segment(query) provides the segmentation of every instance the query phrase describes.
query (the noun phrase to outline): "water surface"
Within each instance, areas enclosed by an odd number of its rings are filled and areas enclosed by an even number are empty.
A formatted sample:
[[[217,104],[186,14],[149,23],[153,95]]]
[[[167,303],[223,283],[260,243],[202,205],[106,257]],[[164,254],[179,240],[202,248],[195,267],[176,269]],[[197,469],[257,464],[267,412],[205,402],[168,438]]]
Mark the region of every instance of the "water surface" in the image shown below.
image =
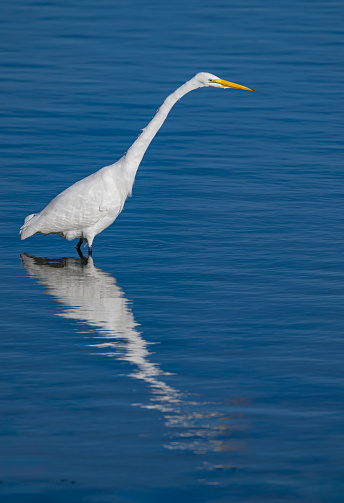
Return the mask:
[[[2,159],[1,208],[2,212],[1,271],[1,422],[0,487],[1,501],[14,502],[234,502],[342,502],[344,490],[343,433],[343,288],[344,274],[342,134],[343,101],[342,38],[343,5],[340,1],[293,2],[223,1],[149,2],[144,5],[134,0],[123,2],[41,2],[17,0],[1,7],[1,149]],[[256,93],[201,88],[178,102],[142,160],[132,197],[114,225],[95,238],[93,262],[79,259],[73,245],[55,236],[36,236],[22,243],[17,234],[25,216],[40,209],[65,187],[122,156],[168,94],[200,70],[254,88]]]

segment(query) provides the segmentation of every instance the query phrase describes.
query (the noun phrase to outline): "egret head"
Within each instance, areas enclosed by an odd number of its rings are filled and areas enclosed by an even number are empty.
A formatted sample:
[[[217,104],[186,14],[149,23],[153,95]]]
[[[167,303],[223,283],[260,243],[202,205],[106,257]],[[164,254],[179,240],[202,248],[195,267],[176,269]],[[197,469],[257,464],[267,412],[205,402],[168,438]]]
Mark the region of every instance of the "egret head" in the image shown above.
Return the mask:
[[[229,88],[233,88],[250,91],[254,91],[247,87],[227,81],[223,80],[212,74],[204,72],[196,74],[195,79],[200,83],[200,87],[206,87]]]

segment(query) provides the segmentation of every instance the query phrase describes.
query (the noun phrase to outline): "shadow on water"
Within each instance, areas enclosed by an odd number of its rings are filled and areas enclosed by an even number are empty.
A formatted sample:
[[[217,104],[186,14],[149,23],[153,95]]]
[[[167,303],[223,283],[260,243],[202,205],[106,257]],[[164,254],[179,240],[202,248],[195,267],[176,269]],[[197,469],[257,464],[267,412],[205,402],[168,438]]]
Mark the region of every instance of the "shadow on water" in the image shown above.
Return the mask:
[[[162,412],[170,441],[163,446],[168,449],[187,450],[197,453],[228,451],[239,451],[242,447],[241,441],[233,440],[233,432],[245,429],[245,415],[234,410],[238,404],[235,400],[231,403],[204,402],[191,400],[182,392],[166,383],[164,377],[172,375],[162,371],[158,364],[150,361],[151,354],[148,349],[150,343],[146,341],[138,330],[130,305],[114,277],[95,266],[92,258],[81,257],[80,259],[68,258],[54,259],[35,257],[24,252],[21,256],[23,265],[29,275],[37,279],[51,297],[65,308],[59,315],[65,318],[77,320],[90,326],[95,332],[94,343],[89,346],[101,350],[101,354],[129,362],[133,370],[127,376],[146,382],[150,395],[148,403],[131,404],[148,409],[155,409]],[[228,409],[234,409],[229,415]]]

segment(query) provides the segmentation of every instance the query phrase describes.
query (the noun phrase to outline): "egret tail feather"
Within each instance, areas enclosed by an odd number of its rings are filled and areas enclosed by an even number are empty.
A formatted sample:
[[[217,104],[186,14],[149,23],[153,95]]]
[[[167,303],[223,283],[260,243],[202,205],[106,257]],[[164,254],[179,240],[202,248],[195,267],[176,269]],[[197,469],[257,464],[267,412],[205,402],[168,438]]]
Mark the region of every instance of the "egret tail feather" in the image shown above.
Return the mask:
[[[33,225],[35,220],[38,215],[39,214],[31,214],[25,218],[24,225],[21,227],[20,232],[20,239],[22,240],[26,239],[30,237],[38,232]]]

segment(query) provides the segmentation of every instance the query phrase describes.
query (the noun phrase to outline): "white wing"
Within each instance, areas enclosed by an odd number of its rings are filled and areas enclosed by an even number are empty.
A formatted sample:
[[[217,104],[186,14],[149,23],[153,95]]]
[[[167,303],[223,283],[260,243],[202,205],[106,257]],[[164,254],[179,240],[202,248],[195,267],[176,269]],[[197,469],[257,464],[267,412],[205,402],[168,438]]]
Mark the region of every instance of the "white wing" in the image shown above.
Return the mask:
[[[92,227],[105,217],[111,215],[115,219],[122,209],[124,202],[123,198],[112,178],[104,168],[97,172],[77,182],[54,198],[42,211],[26,223],[30,228],[30,235],[39,232],[44,234],[55,233],[59,233],[64,234],[70,231],[76,231]]]

